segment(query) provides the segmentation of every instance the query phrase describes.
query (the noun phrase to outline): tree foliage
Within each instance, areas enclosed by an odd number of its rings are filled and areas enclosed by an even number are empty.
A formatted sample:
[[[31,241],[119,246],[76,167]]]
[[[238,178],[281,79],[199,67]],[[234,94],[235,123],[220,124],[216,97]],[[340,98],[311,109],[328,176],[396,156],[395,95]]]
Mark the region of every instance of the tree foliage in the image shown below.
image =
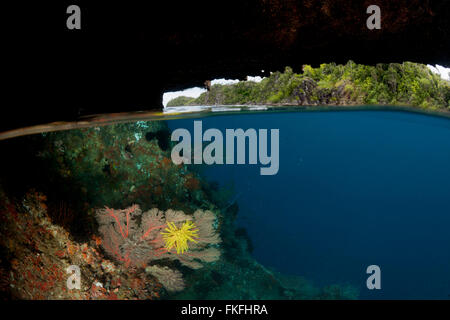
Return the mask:
[[[309,65],[304,65],[301,73],[295,73],[290,67],[286,67],[284,72],[274,72],[260,82],[244,81],[228,85],[213,85],[211,90],[202,94],[196,99],[184,97],[179,97],[171,101],[167,105],[219,105],[262,104],[311,105],[355,105],[360,104],[383,105],[407,105],[430,109],[450,109],[450,82],[442,79],[438,75],[431,72],[426,65],[411,62],[383,64],[373,66],[363,65],[350,61],[343,65],[337,65],[333,63],[325,63],[315,68]]]
[[[167,107],[181,106],[190,105],[195,101],[195,98],[184,96],[180,96],[171,100],[167,103]]]

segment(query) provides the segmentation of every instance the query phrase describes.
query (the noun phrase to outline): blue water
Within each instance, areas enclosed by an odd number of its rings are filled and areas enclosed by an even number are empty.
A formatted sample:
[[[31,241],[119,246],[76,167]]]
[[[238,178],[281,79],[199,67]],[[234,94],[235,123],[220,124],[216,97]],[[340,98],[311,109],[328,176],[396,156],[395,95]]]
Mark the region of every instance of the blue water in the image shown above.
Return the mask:
[[[237,223],[247,229],[254,245],[253,255],[260,263],[283,273],[303,276],[320,286],[338,283],[349,283],[359,288],[361,299],[448,299],[450,295],[450,120],[413,113],[386,111],[350,111],[346,112],[302,112],[203,117],[203,129],[216,128],[225,132],[225,128],[280,128],[280,166],[278,174],[273,176],[260,176],[259,171],[260,165],[209,165],[204,173],[210,178],[224,184],[234,182],[240,210]],[[381,267],[381,290],[367,290],[366,285],[366,267],[373,264]],[[193,119],[169,121],[171,129],[180,128],[193,129]]]

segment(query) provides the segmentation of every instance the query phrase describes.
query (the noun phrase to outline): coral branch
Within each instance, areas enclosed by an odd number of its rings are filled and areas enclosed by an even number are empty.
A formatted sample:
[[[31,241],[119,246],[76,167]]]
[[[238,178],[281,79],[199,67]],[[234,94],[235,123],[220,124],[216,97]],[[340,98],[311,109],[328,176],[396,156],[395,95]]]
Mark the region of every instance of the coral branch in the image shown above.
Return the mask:
[[[214,227],[216,218],[213,212],[209,211],[197,210],[192,217],[181,211],[169,210],[164,212],[155,208],[143,213],[137,204],[129,208],[122,210],[116,210],[107,207],[96,211],[96,216],[100,226],[99,230],[102,235],[102,243],[104,250],[119,262],[134,266],[146,265],[153,261],[163,259],[178,260],[184,265],[195,269],[200,268],[202,264],[218,260],[220,256],[220,251],[210,245],[218,245],[221,241]],[[181,246],[173,247],[173,243],[178,243],[179,235],[184,235],[185,239]],[[159,230],[169,226],[164,233]]]

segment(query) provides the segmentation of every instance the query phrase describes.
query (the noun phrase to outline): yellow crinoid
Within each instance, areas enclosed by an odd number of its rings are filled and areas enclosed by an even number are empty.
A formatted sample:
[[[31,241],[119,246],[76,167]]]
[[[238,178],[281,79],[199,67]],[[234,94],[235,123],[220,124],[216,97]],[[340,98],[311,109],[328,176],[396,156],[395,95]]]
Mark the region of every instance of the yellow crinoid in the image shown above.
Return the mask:
[[[188,250],[188,241],[198,242],[193,237],[198,237],[197,233],[199,229],[193,229],[197,226],[190,220],[186,220],[180,228],[176,228],[178,227],[172,222],[167,222],[168,227],[164,229],[167,232],[161,232],[162,235],[165,242],[165,248],[169,251],[174,247],[176,248],[177,254],[183,253]]]

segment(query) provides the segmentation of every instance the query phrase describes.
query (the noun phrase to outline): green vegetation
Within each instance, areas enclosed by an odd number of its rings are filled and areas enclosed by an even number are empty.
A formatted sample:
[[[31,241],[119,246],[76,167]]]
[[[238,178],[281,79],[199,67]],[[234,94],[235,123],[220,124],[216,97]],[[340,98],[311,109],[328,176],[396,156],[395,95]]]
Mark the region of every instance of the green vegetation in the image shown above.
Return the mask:
[[[167,105],[168,107],[175,106],[191,105],[194,102],[195,98],[188,97],[184,96],[180,96],[169,101]]]
[[[431,72],[426,65],[411,62],[383,64],[373,66],[361,65],[350,61],[344,65],[338,65],[334,63],[322,64],[318,68],[314,68],[309,65],[304,65],[302,73],[297,74],[289,67],[285,68],[284,72],[275,72],[260,82],[243,81],[229,85],[213,85],[209,91],[202,94],[197,98],[179,97],[170,101],[167,106],[196,105],[231,105],[244,104],[293,105],[400,105],[413,106],[432,110],[441,109],[450,110],[450,82],[442,79],[438,75]]]

